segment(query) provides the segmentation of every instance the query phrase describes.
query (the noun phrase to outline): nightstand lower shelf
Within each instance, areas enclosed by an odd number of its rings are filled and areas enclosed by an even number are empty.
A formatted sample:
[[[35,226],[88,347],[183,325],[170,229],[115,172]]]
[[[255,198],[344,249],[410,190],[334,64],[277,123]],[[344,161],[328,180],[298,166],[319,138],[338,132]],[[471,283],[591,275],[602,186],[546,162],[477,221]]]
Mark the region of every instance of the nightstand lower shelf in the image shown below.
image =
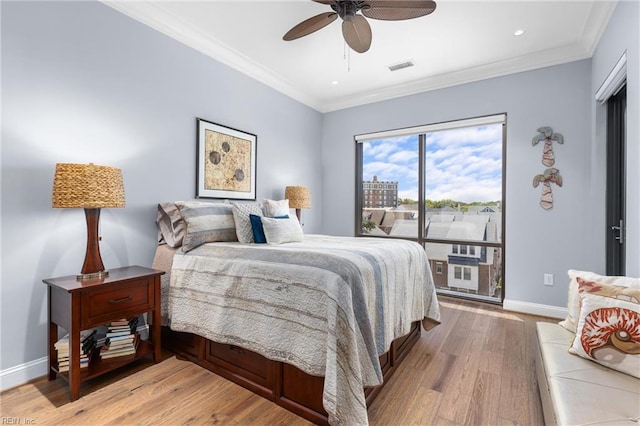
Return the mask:
[[[154,350],[153,344],[147,341],[141,341],[138,346],[136,353],[134,354],[111,358],[102,359],[98,356],[94,356],[88,366],[80,369],[80,381],[81,383],[122,367],[127,365],[135,361],[146,357],[153,356]],[[55,366],[51,369],[68,382],[69,380],[69,371],[60,372]]]

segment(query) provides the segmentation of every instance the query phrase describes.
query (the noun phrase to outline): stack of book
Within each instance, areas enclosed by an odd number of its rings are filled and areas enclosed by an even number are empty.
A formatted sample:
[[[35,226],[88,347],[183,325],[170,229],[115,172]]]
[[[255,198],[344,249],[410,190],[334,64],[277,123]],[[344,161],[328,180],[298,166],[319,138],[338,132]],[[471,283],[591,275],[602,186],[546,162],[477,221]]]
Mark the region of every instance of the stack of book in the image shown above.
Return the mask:
[[[136,333],[138,317],[134,317],[130,320],[124,319],[113,321],[107,325],[106,339],[104,345],[101,349],[100,354],[101,358],[104,359],[132,355],[136,353],[137,342]]]
[[[96,348],[96,342],[95,338],[96,330],[94,329],[81,331],[80,336],[80,367],[84,368],[88,367],[93,353]],[[69,335],[67,334],[56,342],[54,346],[57,352],[58,370],[60,372],[65,372],[69,370]]]

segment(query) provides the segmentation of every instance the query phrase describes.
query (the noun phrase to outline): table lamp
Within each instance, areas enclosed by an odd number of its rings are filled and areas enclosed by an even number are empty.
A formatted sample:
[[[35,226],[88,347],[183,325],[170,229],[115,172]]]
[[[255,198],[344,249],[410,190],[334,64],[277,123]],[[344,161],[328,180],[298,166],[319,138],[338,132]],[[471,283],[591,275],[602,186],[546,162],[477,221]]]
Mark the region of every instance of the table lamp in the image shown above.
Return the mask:
[[[119,207],[125,207],[125,201],[124,188],[121,170],[114,167],[96,165],[92,163],[84,164],[57,163],[53,185],[52,208],[84,208],[87,226],[87,243],[85,259],[81,272],[75,277],[79,280],[107,277],[109,272],[104,268],[100,253],[98,229],[100,208]]]
[[[301,219],[301,209],[306,208],[311,208],[311,197],[309,188],[301,186],[287,186],[285,189],[285,198],[289,200],[289,207],[295,209],[299,223]]]

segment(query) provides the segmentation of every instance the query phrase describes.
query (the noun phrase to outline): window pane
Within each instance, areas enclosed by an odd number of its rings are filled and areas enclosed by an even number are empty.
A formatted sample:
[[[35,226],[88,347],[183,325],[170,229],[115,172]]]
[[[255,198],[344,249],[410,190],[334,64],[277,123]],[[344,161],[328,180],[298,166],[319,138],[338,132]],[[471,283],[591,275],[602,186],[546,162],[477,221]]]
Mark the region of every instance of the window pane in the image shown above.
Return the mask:
[[[362,142],[362,194],[369,194],[362,199],[362,232],[367,235],[418,238],[418,178],[419,140],[417,135]]]
[[[465,267],[464,270],[464,280],[468,280],[467,281],[471,280],[471,268]]]
[[[500,242],[502,238],[501,231],[502,181],[502,124],[492,124],[427,133],[425,139],[425,161],[426,195],[425,217],[427,224],[427,239],[443,239]]]
[[[474,257],[451,256],[451,245],[436,243],[426,243],[425,248],[432,270],[440,263],[442,263],[443,274],[434,274],[434,281],[437,289],[451,291],[455,291],[492,297],[501,300],[502,294],[502,267],[501,248],[483,247],[475,252],[479,254]],[[464,266],[459,264],[465,262]]]

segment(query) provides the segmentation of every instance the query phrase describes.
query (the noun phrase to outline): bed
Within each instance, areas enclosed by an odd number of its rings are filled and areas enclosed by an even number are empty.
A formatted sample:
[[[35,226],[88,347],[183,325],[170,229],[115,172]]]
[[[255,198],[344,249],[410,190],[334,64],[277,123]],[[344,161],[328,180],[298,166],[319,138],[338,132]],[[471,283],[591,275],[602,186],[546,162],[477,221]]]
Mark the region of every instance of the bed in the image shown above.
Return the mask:
[[[439,309],[426,254],[420,245],[406,240],[305,235],[283,244],[261,244],[233,241],[203,242],[185,250],[165,244],[158,245],[153,267],[167,271],[162,287],[163,344],[195,362],[317,423],[342,424],[367,424],[367,403],[371,401],[386,378],[392,374],[420,334],[420,323],[427,330],[439,323]],[[202,229],[186,220],[186,228]],[[241,221],[235,216],[235,227]],[[188,217],[186,208],[181,215]]]

